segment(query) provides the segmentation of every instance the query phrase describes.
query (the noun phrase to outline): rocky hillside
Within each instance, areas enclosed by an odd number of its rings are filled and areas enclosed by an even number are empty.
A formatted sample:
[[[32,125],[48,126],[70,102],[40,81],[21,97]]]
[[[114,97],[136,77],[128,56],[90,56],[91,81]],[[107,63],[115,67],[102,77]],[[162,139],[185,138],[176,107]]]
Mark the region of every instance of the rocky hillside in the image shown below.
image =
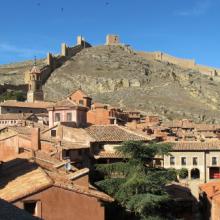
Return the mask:
[[[82,51],[54,72],[44,87],[46,99],[55,100],[65,97],[69,92],[80,87],[93,97],[94,100],[112,104],[112,105],[127,108],[137,109],[150,114],[158,114],[168,119],[177,118],[190,118],[196,121],[220,122],[220,113],[219,109],[220,101],[220,80],[217,76],[214,79],[191,70],[186,70],[172,64],[146,60],[138,56],[131,49],[121,46],[99,46],[86,49]]]
[[[215,77],[214,79],[191,70],[186,70],[172,64],[146,60],[140,57],[133,51],[127,47],[121,46],[99,46],[90,48],[83,50],[61,67],[54,71],[44,87],[46,100],[57,100],[62,98],[75,89],[80,87],[93,97],[94,100],[125,108],[141,110],[146,113],[153,114],[157,114],[165,118],[171,119],[178,118],[190,118],[196,121],[216,122],[220,123],[220,77]],[[0,81],[2,79],[1,74],[8,74],[7,76],[15,74],[18,70],[17,77],[21,67],[3,71],[0,66]],[[12,83],[13,76],[7,77]]]
[[[24,84],[24,72],[31,69],[33,65],[34,62],[32,61],[24,61],[26,62],[15,63],[4,65],[0,65],[0,84],[4,84],[4,83],[8,84],[19,85]],[[37,65],[40,67],[44,65],[44,64],[43,60],[38,60]]]

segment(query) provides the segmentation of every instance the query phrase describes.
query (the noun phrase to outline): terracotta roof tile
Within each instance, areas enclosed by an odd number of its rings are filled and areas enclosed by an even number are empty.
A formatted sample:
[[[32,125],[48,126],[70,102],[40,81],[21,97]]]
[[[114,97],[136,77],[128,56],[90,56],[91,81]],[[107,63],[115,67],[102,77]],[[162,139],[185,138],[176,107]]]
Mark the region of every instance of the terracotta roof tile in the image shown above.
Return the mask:
[[[114,201],[114,199],[108,195],[104,193],[97,190],[92,189],[88,189],[85,187],[74,184],[64,184],[60,182],[55,182],[54,185],[58,187],[59,187],[72,191],[89,196],[97,198],[103,200],[103,201],[112,202]]]
[[[4,171],[4,167],[1,171],[0,186],[0,198],[5,200],[9,202],[12,202],[43,189],[44,189],[52,185],[52,181],[44,171],[39,167],[29,162],[23,162],[17,166],[7,167]]]
[[[121,126],[115,125],[94,125],[87,128],[86,129],[87,132],[94,138],[96,142],[114,142],[133,141],[147,141],[148,139],[146,136],[138,134],[127,129]]]
[[[172,149],[174,150],[187,151],[193,150],[197,151],[204,150],[220,150],[220,141],[211,141],[207,142],[191,141],[181,141],[177,142],[171,142],[173,145]]]
[[[215,197],[215,194],[219,194],[220,192],[220,182],[218,181],[214,181],[210,182],[203,184],[199,186],[200,190],[206,193],[207,197],[208,196],[211,200],[214,195]]]
[[[0,120],[26,120],[32,115],[34,114],[30,113],[10,113],[8,114],[0,114]]]
[[[52,102],[37,101],[33,102],[21,102],[14,100],[7,100],[9,101],[2,102],[1,101],[0,106],[9,107],[15,107],[30,108],[45,109],[52,105]]]
[[[74,101],[70,99],[65,99],[60,101],[59,101],[54,104],[53,104],[49,107],[71,107],[69,108],[74,107],[86,108],[85,109],[87,108],[81,105],[79,105]]]

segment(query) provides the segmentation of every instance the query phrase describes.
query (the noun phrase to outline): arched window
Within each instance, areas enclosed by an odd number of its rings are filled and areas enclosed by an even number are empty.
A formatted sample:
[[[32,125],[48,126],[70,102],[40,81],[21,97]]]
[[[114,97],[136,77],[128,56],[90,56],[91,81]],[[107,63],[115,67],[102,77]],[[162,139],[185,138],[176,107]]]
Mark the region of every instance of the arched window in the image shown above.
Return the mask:
[[[194,179],[199,179],[200,177],[200,173],[199,169],[195,168],[191,170],[191,178]]]

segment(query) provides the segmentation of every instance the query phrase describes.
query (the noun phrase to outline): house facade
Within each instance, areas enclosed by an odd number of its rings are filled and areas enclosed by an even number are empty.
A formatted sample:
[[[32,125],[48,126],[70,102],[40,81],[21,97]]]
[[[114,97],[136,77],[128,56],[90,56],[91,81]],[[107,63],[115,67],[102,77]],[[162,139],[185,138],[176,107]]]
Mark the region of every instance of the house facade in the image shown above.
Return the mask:
[[[69,99],[64,99],[66,100],[59,101],[53,105],[48,108],[49,120],[49,127],[52,127],[58,124],[63,124],[67,126],[74,127],[85,127],[87,124],[87,108],[79,105],[75,102]]]
[[[198,180],[202,182],[207,182],[216,179],[220,179],[220,141],[214,142],[172,142],[173,146],[169,156],[164,155],[164,168],[174,168],[178,170],[183,169],[181,168],[187,169],[188,173],[188,180]]]

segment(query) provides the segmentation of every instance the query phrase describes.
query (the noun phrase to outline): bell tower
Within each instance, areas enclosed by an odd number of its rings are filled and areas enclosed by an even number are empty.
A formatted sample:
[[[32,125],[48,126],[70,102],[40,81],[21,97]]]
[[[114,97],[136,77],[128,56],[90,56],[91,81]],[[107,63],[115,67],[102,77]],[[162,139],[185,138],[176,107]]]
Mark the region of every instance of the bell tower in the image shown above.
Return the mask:
[[[30,69],[29,77],[30,77],[29,81],[27,97],[27,102],[42,101],[44,100],[44,96],[42,88],[41,72],[37,66],[36,65],[36,61],[35,64],[31,70]]]

